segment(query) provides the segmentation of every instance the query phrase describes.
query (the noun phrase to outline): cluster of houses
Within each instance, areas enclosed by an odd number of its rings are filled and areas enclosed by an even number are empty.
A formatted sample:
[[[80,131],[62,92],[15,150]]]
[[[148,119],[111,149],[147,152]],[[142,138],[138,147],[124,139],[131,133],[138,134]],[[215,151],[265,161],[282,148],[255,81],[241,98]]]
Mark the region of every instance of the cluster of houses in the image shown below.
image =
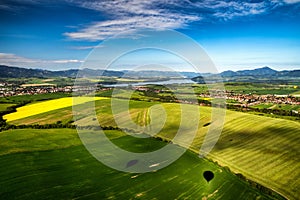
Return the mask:
[[[226,95],[227,97],[226,98],[230,100],[233,100],[242,104],[245,106],[253,106],[255,105],[268,103],[279,104],[299,105],[300,105],[300,98],[296,96],[286,95],[265,95],[245,94],[239,94],[227,93]]]
[[[66,92],[72,92],[72,86],[58,87],[52,84],[26,84],[18,86],[12,84],[4,83],[0,83],[0,97],[5,97],[21,95],[28,95],[43,94],[47,93]]]
[[[82,89],[78,86],[70,86],[58,87],[53,84],[42,83],[44,84],[25,84],[17,86],[4,82],[0,83],[0,97],[4,97],[20,95],[29,95],[50,93],[63,92],[69,93],[73,92],[82,91],[89,92],[95,89],[94,87],[90,87],[84,86]],[[300,97],[293,96],[289,95],[267,95],[245,94],[237,94],[227,91],[226,91],[225,95],[227,100],[232,100],[236,102],[245,107],[252,106],[260,104],[268,103],[279,104],[300,105]],[[149,87],[141,86],[136,86],[131,89],[139,91],[146,91],[150,89]],[[200,94],[199,97],[206,98],[212,97],[208,94]],[[167,92],[159,89],[155,89],[154,92],[157,93],[162,93]],[[108,90],[112,88],[101,88],[101,90]]]

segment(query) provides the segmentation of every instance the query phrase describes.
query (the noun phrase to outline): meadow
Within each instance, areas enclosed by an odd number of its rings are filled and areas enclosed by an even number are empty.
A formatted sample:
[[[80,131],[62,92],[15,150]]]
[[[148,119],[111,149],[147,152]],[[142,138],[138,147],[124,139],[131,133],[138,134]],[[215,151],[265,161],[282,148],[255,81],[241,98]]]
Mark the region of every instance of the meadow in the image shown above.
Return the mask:
[[[253,106],[254,108],[265,109],[263,108],[270,109],[280,109],[288,111],[292,110],[299,111],[300,111],[300,105],[296,105],[282,104],[281,105],[270,103],[266,103],[268,104],[261,104]]]
[[[264,95],[271,94],[269,95],[275,94],[279,95],[300,94],[300,91],[299,82],[286,84],[267,83],[235,82],[224,82],[224,84],[225,90],[233,92],[236,94],[251,94]],[[174,87],[175,86],[177,91],[185,93],[189,93],[192,91],[199,94],[208,92],[208,89],[206,84],[193,84],[175,85],[174,83]],[[193,87],[194,91],[189,88],[188,87],[188,86]],[[213,87],[215,85],[213,84],[209,84]],[[160,86],[152,86],[156,88]]]
[[[56,99],[65,97],[69,97],[72,95],[69,93],[47,93],[45,94],[27,95],[12,96],[6,97],[0,97],[0,103],[12,103],[16,104],[32,102],[42,101]]]
[[[164,169],[142,174],[126,173],[114,170],[104,165],[91,156],[84,147],[78,137],[76,130],[72,129],[51,129],[47,130],[27,129],[5,131],[0,133],[1,146],[0,151],[0,199],[122,199],[234,199],[272,199],[272,197],[262,194],[257,190],[228,171],[205,159],[201,159],[195,153],[188,151],[178,160]],[[145,152],[145,146],[148,152],[160,148],[166,143],[153,138],[141,139],[126,136],[118,131],[106,131],[105,133],[110,140],[122,148],[135,152]],[[203,172],[208,170],[214,173],[214,178],[208,183],[203,176]]]
[[[251,94],[264,95],[271,94],[281,95],[298,94],[300,90],[298,86],[299,86],[299,83],[291,84],[293,83],[287,84],[277,84],[271,83],[273,84],[265,83],[247,83],[239,82],[241,83],[235,82],[231,82],[233,83],[225,83],[225,86],[226,90],[231,91],[235,93],[246,94],[253,93]]]
[[[297,199],[300,195],[300,170],[300,159],[299,157],[300,151],[298,147],[300,140],[300,126],[299,122],[288,120],[272,118],[227,110],[223,132],[213,150],[207,157],[217,162],[222,166],[228,166],[233,172],[243,174],[247,178],[256,182],[264,186],[272,189],[290,199]],[[58,110],[54,110],[36,115],[27,117],[9,122],[17,125],[24,124],[42,124],[53,123],[62,118],[66,123],[72,120],[72,107],[66,107]],[[171,103],[162,103],[161,105],[165,108],[167,116],[166,122],[158,136],[167,140],[172,139],[176,133],[180,123],[180,111],[179,104]],[[192,109],[200,109],[200,125],[196,136],[190,148],[193,151],[198,153],[211,122],[211,108],[202,106],[188,105]],[[133,121],[141,126],[150,124],[149,117],[141,117],[152,113],[148,111],[153,106],[159,104],[158,102],[129,101],[130,115]],[[110,105],[111,99],[102,99],[95,102],[95,108],[98,120],[102,126],[117,126],[112,114]],[[77,119],[76,123],[86,125],[94,125],[95,121],[90,118],[85,116],[85,112],[89,113],[89,110],[85,110]],[[122,118],[125,113],[121,112],[116,114]],[[77,107],[85,108],[83,103]],[[121,102],[125,100],[117,100]]]

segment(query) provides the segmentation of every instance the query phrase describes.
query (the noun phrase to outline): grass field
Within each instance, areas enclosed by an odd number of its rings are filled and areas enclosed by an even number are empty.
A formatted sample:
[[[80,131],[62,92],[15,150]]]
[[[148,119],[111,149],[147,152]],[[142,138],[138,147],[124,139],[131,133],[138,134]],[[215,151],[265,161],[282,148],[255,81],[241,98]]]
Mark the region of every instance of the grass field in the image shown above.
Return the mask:
[[[265,95],[270,94],[270,95],[274,94],[281,95],[296,94],[300,92],[300,91],[299,87],[295,88],[294,86],[296,85],[286,85],[259,83],[225,83],[225,86],[226,90],[236,92],[234,93],[247,94],[251,93],[254,94]]]
[[[235,93],[242,94],[248,94],[250,93],[260,95],[265,95],[270,94],[270,95],[274,94],[281,95],[295,94],[300,94],[300,88],[295,86],[299,85],[299,83],[291,84],[293,83],[281,85],[283,84],[277,84],[271,83],[273,84],[263,83],[255,83],[235,82],[226,82],[225,81],[224,86],[227,91],[231,91]],[[208,91],[207,86],[204,84],[193,84],[194,90],[197,93],[204,93]],[[190,92],[192,90],[186,90],[186,85],[181,88],[178,89],[186,92]]]
[[[0,103],[16,103],[16,104],[24,102],[28,102],[43,101],[48,100],[61,98],[65,97],[69,97],[72,95],[69,93],[47,93],[45,94],[27,95],[12,96],[8,97],[0,97]]]
[[[0,133],[1,146],[0,151],[0,199],[188,199],[266,199],[270,198],[263,195],[243,181],[222,168],[209,161],[200,158],[195,154],[188,151],[179,159],[169,166],[161,170],[142,174],[133,174],[116,171],[105,166],[92,157],[82,145],[75,130],[69,129],[56,129],[44,130],[25,129],[21,130],[11,130]],[[148,152],[162,147],[165,143],[153,138],[141,139],[125,136],[117,131],[107,131],[106,134],[114,143],[123,148],[131,151],[140,152],[145,151],[145,146]],[[204,179],[203,172],[207,170],[211,171],[216,175],[209,183]]]
[[[266,117],[231,111],[227,111],[226,122],[221,137],[213,150],[209,155],[210,158],[222,165],[227,166],[236,173],[241,173],[248,178],[276,191],[291,199],[297,199],[300,195],[300,160],[299,156],[300,152],[299,146],[300,140],[300,124],[293,121]],[[179,104],[166,103],[162,104],[165,108],[168,117],[164,127],[159,134],[162,138],[173,138],[177,131],[180,121],[180,113]],[[68,116],[64,120],[68,120],[72,119],[72,109],[68,107],[10,122],[15,124],[48,123],[58,120],[60,116]],[[130,111],[133,121],[140,125],[149,124],[149,118],[144,117],[150,107],[156,104],[152,102],[130,101]],[[116,126],[110,107],[110,99],[104,99],[96,102],[96,111],[98,119],[103,126]],[[195,151],[199,152],[204,137],[209,127],[204,125],[210,122],[210,107],[200,107],[201,116],[200,127],[191,148]],[[88,125],[94,121],[89,118],[84,118],[84,114],[82,119],[78,119],[80,123]],[[193,110],[197,107],[193,105],[189,105]],[[123,112],[118,114],[122,116]]]
[[[227,114],[225,127],[217,144],[209,156],[221,164],[230,167],[233,171],[241,173],[253,180],[277,191],[291,199],[297,199],[300,195],[300,151],[299,147],[300,137],[300,124],[292,121],[280,119],[276,119],[241,113],[232,112],[228,111]]]
[[[270,103],[268,104],[260,104],[252,107],[262,109],[266,108],[269,109],[280,109],[289,111],[291,110],[300,111],[300,105],[295,105],[283,104],[279,104],[281,105],[275,104]]]
[[[7,103],[3,104],[4,103],[0,104],[0,113],[2,111],[6,111],[7,109],[8,108],[12,106],[17,105],[15,104]]]

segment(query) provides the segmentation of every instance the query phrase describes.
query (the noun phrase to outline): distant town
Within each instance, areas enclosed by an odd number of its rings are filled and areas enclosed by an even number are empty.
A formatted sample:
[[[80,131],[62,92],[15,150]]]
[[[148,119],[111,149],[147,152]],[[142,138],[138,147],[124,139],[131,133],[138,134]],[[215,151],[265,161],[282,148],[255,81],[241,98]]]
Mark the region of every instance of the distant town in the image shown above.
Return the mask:
[[[24,95],[31,95],[62,92],[65,93],[71,93],[74,91],[85,91],[88,93],[91,89],[91,88],[75,86],[68,85],[68,86],[59,87],[54,84],[42,83],[44,84],[27,84],[17,85],[5,82],[0,82],[0,97],[6,97]],[[248,107],[266,103],[273,104],[299,105],[300,105],[300,97],[296,95],[283,95],[269,94],[265,95],[249,94],[242,94],[234,93],[231,91],[226,91],[225,95],[227,100],[231,100],[236,103],[243,107]],[[135,86],[131,89],[138,91],[147,91],[151,89],[148,87],[140,86]],[[114,87],[97,87],[97,91],[111,90]],[[201,93],[203,94],[198,94],[198,97],[203,98],[211,98],[210,94],[206,93]],[[152,91],[158,94],[165,93],[166,91],[162,89],[156,89]],[[182,103],[193,103],[186,101],[179,101]]]

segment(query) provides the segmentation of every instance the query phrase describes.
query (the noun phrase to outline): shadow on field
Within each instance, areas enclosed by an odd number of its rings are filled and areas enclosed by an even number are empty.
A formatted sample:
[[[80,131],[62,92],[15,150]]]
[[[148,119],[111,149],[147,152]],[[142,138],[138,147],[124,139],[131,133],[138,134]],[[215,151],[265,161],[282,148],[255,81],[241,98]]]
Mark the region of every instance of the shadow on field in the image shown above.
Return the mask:
[[[248,130],[238,131],[225,127],[222,134],[214,148],[214,151],[220,151],[224,150],[228,148],[239,150],[241,149],[258,150],[264,153],[281,153],[288,152],[296,156],[300,163],[300,157],[295,155],[300,155],[299,142],[300,144],[300,133],[298,129],[289,127],[267,127],[263,128],[259,131],[254,131]]]

